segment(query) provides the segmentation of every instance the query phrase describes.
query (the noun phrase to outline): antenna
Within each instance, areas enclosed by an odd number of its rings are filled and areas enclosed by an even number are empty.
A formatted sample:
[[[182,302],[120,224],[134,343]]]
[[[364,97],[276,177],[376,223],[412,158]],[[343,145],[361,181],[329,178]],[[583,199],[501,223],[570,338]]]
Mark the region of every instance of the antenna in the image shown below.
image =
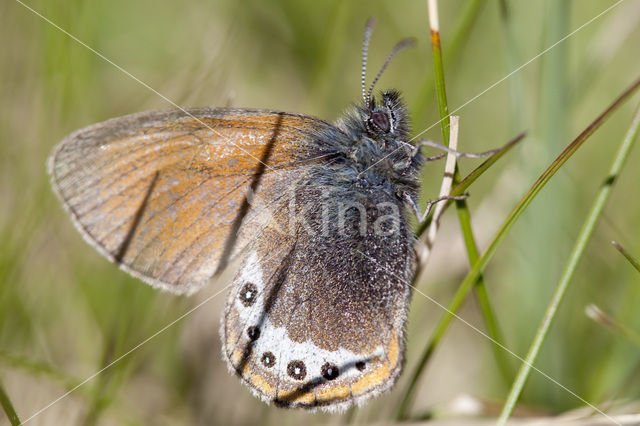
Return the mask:
[[[389,64],[392,60],[399,52],[408,47],[414,46],[417,41],[413,38],[409,38],[399,41],[388,56],[384,63],[371,84],[371,85],[365,97],[364,92],[364,70],[363,73],[363,98],[366,104],[368,104],[372,94],[375,85]],[[363,58],[363,63],[367,63],[364,60]]]
[[[377,21],[373,18],[370,18],[367,22],[365,28],[363,44],[362,49],[362,72],[361,76],[362,92],[363,100],[365,104],[368,104],[369,98],[368,100],[366,89],[366,72],[368,56],[368,50],[371,37],[373,29]]]

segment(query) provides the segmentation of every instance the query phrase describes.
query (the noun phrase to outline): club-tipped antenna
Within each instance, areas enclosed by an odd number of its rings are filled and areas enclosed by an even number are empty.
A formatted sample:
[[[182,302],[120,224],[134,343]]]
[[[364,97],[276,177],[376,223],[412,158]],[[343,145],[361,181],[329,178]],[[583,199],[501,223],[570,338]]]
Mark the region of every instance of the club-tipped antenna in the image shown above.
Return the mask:
[[[405,48],[414,46],[416,42],[415,38],[406,38],[397,43],[383,64],[376,76],[372,82],[368,91],[365,97],[365,104],[368,104],[371,98],[372,93],[375,86],[381,76],[390,63],[397,54]]]
[[[362,49],[362,73],[361,77],[362,91],[363,100],[365,105],[369,103],[366,95],[366,74],[368,55],[368,50],[373,29],[377,21],[373,18],[370,18],[367,22],[365,28],[363,44]]]

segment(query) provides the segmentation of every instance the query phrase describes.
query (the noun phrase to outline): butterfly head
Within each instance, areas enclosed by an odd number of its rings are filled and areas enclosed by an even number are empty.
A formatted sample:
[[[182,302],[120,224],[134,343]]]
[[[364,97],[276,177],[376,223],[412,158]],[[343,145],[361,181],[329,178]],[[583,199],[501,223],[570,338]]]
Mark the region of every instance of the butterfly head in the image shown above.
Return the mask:
[[[351,178],[364,184],[389,186],[389,190],[395,193],[408,193],[413,194],[418,186],[418,177],[422,162],[420,151],[409,142],[410,126],[408,111],[400,93],[396,90],[387,90],[375,97],[373,96],[366,102],[360,102],[350,109],[346,113],[337,123],[338,128],[346,134],[348,141],[342,145],[345,157],[349,159],[353,169],[342,168],[341,171],[351,170],[356,173]]]
[[[400,92],[394,89],[383,91],[376,97],[373,92],[376,84],[394,57],[401,51],[415,44],[415,40],[410,38],[402,40],[396,44],[369,86],[365,85],[369,43],[375,20],[369,20],[366,25],[362,53],[362,100],[337,125],[348,134],[352,143],[349,156],[355,163],[358,170],[358,178],[377,184],[387,182],[396,187],[393,192],[416,192],[418,175],[422,161],[419,150],[408,142],[410,127],[408,110]]]
[[[377,140],[383,141],[387,141],[391,139],[398,139],[405,140],[408,136],[410,127],[408,118],[408,114],[406,106],[399,92],[395,90],[389,90],[382,93],[379,101],[373,96],[368,103],[362,110],[362,117],[368,136]]]

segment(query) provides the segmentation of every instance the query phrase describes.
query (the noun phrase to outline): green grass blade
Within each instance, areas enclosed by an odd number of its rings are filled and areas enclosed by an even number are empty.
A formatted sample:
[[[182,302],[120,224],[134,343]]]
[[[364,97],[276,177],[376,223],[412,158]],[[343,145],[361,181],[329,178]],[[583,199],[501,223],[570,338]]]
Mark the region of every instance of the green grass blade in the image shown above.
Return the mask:
[[[442,52],[437,11],[437,0],[429,0],[429,18],[432,50],[434,62],[433,66],[438,107],[444,144],[449,147],[450,125],[450,120],[446,90]],[[468,255],[470,266],[477,261],[479,254],[473,233],[468,205],[465,200],[458,200],[456,204],[458,216]],[[490,304],[482,276],[479,275],[476,280],[478,299],[488,332],[492,339],[499,341],[503,340],[496,321],[493,310]],[[406,419],[415,388],[430,356],[440,339],[441,335],[438,339],[434,341],[433,345],[428,344],[416,371],[400,404],[396,415],[397,419]],[[501,368],[507,365],[502,352],[496,351],[497,362],[506,378],[509,373]],[[458,185],[461,180],[458,167],[456,163],[453,180],[453,185]]]
[[[431,37],[434,62],[434,74],[441,128],[445,145],[449,146],[450,120],[446,90],[443,61],[438,22],[438,15],[431,17]],[[479,253],[471,224],[471,214],[466,200],[458,200],[455,204],[462,233],[470,265],[474,264],[479,257]],[[483,277],[479,276],[476,283],[476,292],[483,317],[490,337],[499,342],[503,341],[485,286]],[[504,354],[496,348],[494,353],[501,373],[506,380],[511,374],[505,369],[509,366]],[[410,402],[409,398],[400,405],[399,418],[405,418]],[[453,180],[453,184],[457,185],[461,180],[459,169],[456,163]],[[412,386],[416,384],[422,370],[414,377],[415,381]],[[437,7],[430,10],[437,12]],[[433,4],[438,3],[433,0]]]
[[[464,9],[459,13],[457,22],[453,26],[451,41],[447,45],[447,49],[443,52],[444,60],[449,65],[457,63],[460,57],[465,45],[468,40],[474,25],[477,21],[481,11],[487,0],[470,0],[465,3]],[[434,88],[434,80],[428,76],[424,81],[420,89],[414,105],[410,109],[420,117],[425,112],[432,97]]]
[[[500,425],[505,424],[512,412],[516,402],[520,395],[543,343],[579,261],[585,249],[612,189],[613,184],[619,175],[640,127],[640,108],[638,108],[630,128],[622,142],[608,176],[606,177],[594,202],[572,251],[568,262],[531,345],[525,359],[514,382],[498,421]],[[582,133],[586,135],[583,140],[595,130],[599,125],[592,125]],[[565,152],[574,152],[577,147],[570,150],[575,145],[575,140]],[[639,81],[632,86],[632,90],[638,87]],[[604,113],[599,121],[600,125],[604,120]],[[557,160],[553,163],[564,163],[566,159],[560,162]],[[630,94],[628,90],[623,96]],[[612,110],[611,106],[605,113]],[[619,98],[612,107],[618,103]]]
[[[0,383],[0,403],[12,426],[20,426],[21,422],[8,396],[3,387],[2,383]]]
[[[640,272],[640,262],[631,255],[628,251],[624,249],[621,245],[614,241],[612,241],[612,243],[617,250],[625,257],[638,272]]]
[[[405,412],[413,396],[414,389],[425,366],[433,351],[433,341],[438,341],[441,337],[470,290],[479,277],[510,229],[539,192],[559,169],[606,120],[614,111],[640,87],[640,78],[632,84],[601,113],[577,138],[573,140],[542,174],[508,216],[481,257],[476,261],[458,289],[449,305],[446,313],[442,316],[412,377],[412,381],[405,392],[398,414],[398,419]]]

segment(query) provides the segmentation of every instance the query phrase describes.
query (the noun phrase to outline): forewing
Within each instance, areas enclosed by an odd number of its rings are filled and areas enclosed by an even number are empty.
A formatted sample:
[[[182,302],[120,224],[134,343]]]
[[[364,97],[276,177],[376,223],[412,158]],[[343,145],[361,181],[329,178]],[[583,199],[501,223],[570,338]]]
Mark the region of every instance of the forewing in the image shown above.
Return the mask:
[[[205,282],[242,248],[257,230],[238,230],[251,211],[250,198],[257,195],[264,201],[279,196],[288,182],[312,159],[314,134],[330,124],[305,116],[265,111],[233,110],[203,108],[187,110],[188,114],[179,110],[149,112],[115,119],[85,128],[71,134],[56,147],[49,160],[49,171],[54,189],[84,237],[105,256],[133,275],[153,285],[176,292],[192,291]]]

